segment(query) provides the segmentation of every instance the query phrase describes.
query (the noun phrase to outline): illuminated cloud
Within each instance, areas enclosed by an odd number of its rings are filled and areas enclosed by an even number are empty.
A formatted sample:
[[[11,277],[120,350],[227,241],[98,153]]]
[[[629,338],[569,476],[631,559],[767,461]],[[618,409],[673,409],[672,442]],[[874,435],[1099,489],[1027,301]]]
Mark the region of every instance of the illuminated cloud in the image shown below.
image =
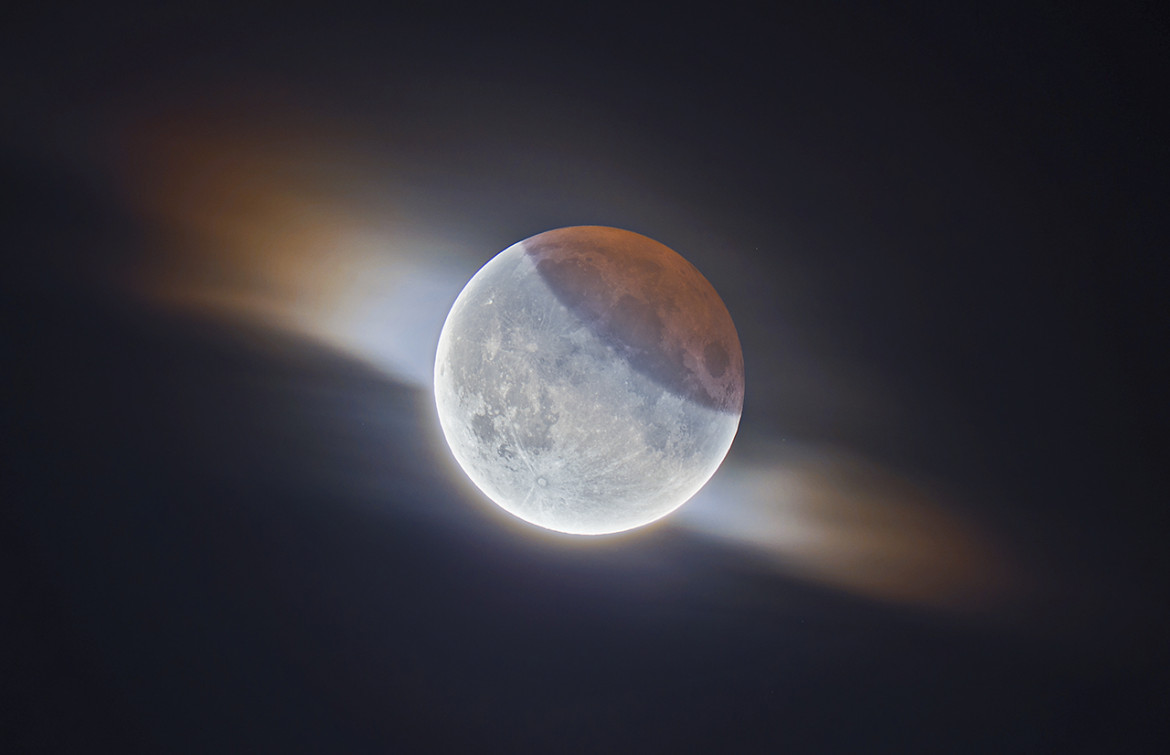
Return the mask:
[[[831,448],[777,443],[761,448],[741,449],[699,495],[678,513],[679,526],[749,548],[780,572],[876,600],[955,610],[988,610],[1007,597],[1005,591],[1009,581],[1018,586],[1018,574],[1010,574],[1003,554],[994,549],[986,532],[929,489],[855,454]]]
[[[411,198],[410,181],[399,174],[388,150],[367,148],[361,138],[330,123],[274,116],[242,120],[231,112],[208,111],[143,117],[123,134],[135,158],[122,167],[125,191],[152,233],[152,255],[133,270],[132,288],[155,303],[199,316],[278,329],[311,339],[372,365],[397,381],[430,390],[436,343],[447,311],[468,278],[499,245],[467,231],[444,229]],[[778,572],[876,600],[938,608],[972,610],[991,607],[1007,597],[1006,585],[1021,583],[986,534],[930,489],[847,450],[768,442],[746,449],[741,438],[720,473],[665,525],[718,539],[757,555]],[[832,404],[874,411],[880,404],[855,391],[833,389]],[[808,396],[844,373],[839,370],[808,380]],[[790,387],[817,370],[813,364],[785,373]],[[639,209],[665,223],[670,215],[645,205]]]
[[[390,167],[365,163],[357,153],[334,146],[347,143],[344,135],[317,128],[240,124],[223,115],[194,117],[156,117],[135,125],[132,135],[136,160],[123,174],[131,202],[155,232],[150,255],[133,273],[132,288],[159,304],[216,318],[250,322],[295,332],[351,354],[399,379],[418,385],[429,384],[434,347],[445,313],[466,279],[464,259],[475,259],[467,244],[410,223],[388,188],[395,184],[381,175]]]

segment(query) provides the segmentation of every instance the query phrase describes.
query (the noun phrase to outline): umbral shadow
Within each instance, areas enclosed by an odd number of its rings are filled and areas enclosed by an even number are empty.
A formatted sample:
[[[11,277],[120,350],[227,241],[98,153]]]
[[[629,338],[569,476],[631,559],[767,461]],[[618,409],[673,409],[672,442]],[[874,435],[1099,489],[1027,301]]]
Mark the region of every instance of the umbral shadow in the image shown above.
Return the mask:
[[[687,261],[659,243],[635,233],[604,227],[576,227],[551,230],[521,242],[541,277],[560,302],[618,352],[635,369],[670,392],[702,406],[738,415],[743,401],[743,353],[729,313],[710,283]]]

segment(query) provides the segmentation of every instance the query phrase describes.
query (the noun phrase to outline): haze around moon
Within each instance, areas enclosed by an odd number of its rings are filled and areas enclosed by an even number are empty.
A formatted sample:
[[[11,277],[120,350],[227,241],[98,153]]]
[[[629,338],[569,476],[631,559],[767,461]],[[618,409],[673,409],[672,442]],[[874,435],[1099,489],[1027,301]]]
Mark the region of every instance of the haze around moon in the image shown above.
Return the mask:
[[[501,508],[529,523],[568,534],[599,535],[631,530],[666,516],[691,498],[715,473],[733,442],[742,410],[744,386],[743,353],[730,314],[710,283],[680,255],[650,238],[628,231],[596,225],[551,230],[514,244],[493,258],[470,280],[453,305],[440,335],[435,364],[435,395],[441,427],[453,455],[474,484]]]

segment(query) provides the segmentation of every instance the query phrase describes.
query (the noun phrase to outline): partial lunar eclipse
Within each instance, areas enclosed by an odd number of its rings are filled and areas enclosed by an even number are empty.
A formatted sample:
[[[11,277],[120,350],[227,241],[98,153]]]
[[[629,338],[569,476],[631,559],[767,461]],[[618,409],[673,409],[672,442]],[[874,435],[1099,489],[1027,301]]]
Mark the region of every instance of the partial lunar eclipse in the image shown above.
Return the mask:
[[[550,230],[515,244],[494,257],[470,280],[453,305],[440,336],[435,365],[435,394],[442,431],[456,460],[478,488],[503,509],[528,522],[563,533],[596,535],[626,531],[665,517],[693,496],[713,476],[732,444],[742,411],[744,380],[742,349],[729,313],[711,284],[687,261],[667,247],[643,235],[610,227],[583,226]]]

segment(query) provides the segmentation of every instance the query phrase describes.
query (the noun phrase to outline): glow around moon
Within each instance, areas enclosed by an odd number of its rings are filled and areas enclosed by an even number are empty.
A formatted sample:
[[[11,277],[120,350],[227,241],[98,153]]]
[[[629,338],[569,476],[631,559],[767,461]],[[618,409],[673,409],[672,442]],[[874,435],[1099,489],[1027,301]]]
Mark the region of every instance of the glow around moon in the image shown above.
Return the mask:
[[[503,509],[532,524],[566,533],[595,535],[625,531],[657,520],[681,506],[711,478],[731,446],[741,415],[744,388],[742,351],[729,312],[709,282],[682,257],[653,239],[615,228],[588,226],[552,230],[513,245],[493,258],[472,278],[453,305],[440,336],[435,365],[436,402],[443,433],[457,461],[477,487]]]

